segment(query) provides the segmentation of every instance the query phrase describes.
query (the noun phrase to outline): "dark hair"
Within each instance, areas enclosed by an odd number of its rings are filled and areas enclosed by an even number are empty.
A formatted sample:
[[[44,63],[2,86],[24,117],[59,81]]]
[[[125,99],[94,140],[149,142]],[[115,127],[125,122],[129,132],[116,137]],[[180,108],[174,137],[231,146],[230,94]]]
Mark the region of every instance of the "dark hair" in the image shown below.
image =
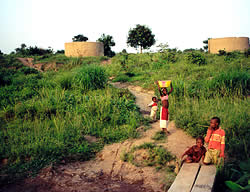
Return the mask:
[[[196,139],[196,141],[199,140],[201,140],[204,145],[204,138],[202,136],[198,136]]]
[[[153,96],[155,97],[152,97],[152,102],[154,98],[157,100],[157,97]]]
[[[218,117],[214,117],[210,120],[214,120],[215,119],[219,125],[220,123],[220,118]]]

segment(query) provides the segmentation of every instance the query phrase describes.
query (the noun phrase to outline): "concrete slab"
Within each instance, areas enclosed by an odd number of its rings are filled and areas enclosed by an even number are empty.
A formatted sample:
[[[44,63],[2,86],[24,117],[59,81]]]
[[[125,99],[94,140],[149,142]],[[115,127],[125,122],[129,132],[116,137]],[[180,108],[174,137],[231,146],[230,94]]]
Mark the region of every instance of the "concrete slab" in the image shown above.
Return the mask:
[[[216,174],[216,167],[214,165],[210,165],[208,166],[202,165],[200,169],[199,173],[192,190],[191,192],[211,192],[213,187],[214,182]]]
[[[190,192],[194,183],[196,177],[198,173],[200,166],[200,164],[198,163],[184,163],[181,168],[181,169],[176,178],[174,182],[171,186],[168,192]]]

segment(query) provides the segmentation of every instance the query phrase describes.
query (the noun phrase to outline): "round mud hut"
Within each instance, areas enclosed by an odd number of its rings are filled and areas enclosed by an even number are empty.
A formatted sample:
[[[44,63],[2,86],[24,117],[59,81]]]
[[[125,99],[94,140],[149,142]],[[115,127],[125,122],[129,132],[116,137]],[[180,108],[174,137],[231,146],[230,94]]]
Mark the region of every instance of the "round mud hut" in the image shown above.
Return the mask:
[[[104,47],[103,43],[99,42],[71,42],[69,43],[65,43],[65,55],[69,57],[80,57],[97,56],[104,56]]]
[[[223,50],[227,52],[238,51],[244,51],[248,49],[249,47],[249,38],[247,37],[227,37],[225,38],[213,38],[208,40],[208,51],[209,53],[213,53],[215,54],[219,53],[219,50]]]

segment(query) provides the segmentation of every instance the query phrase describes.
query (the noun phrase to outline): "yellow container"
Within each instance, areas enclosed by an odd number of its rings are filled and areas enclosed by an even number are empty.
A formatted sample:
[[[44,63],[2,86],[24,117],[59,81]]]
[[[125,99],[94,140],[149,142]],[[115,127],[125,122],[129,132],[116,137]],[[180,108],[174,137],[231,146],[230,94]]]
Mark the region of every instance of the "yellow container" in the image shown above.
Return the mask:
[[[171,81],[172,80],[161,80],[163,81],[158,81],[159,85],[161,88],[164,87],[170,87]]]

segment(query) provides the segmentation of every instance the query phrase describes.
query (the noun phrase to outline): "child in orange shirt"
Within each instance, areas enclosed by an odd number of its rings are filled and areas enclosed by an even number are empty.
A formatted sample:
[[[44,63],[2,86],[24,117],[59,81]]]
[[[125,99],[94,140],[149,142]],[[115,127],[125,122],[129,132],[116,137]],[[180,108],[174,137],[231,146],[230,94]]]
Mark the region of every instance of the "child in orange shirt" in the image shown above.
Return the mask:
[[[208,143],[208,152],[207,150],[203,163],[206,165],[213,163],[211,164],[219,164],[219,158],[224,158],[225,144],[225,131],[219,127],[220,123],[220,118],[216,117],[213,117],[210,122],[210,125],[207,131],[207,134],[205,138],[205,142]]]

